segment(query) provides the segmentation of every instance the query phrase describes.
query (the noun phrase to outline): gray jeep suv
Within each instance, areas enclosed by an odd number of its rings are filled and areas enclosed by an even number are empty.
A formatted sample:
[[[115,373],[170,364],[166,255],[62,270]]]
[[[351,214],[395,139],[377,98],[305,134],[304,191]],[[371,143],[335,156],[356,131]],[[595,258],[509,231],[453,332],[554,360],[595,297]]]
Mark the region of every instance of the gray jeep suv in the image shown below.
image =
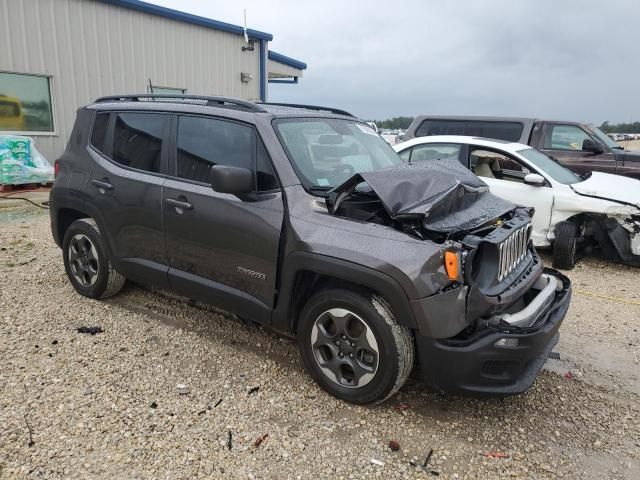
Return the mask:
[[[72,286],[85,297],[102,298],[117,294],[126,279],[173,290],[187,297],[212,304],[297,339],[305,367],[320,386],[337,397],[358,404],[381,402],[398,391],[414,368],[421,379],[442,392],[501,395],[517,394],[530,386],[555,343],[570,300],[570,281],[554,270],[545,269],[529,239],[531,211],[492,196],[483,182],[455,162],[406,166],[395,152],[364,122],[343,111],[323,107],[257,103],[218,97],[159,95],[126,95],[102,98],[80,109],[64,155],[56,163],[56,179],[50,197],[52,235],[62,250],[65,268]]]

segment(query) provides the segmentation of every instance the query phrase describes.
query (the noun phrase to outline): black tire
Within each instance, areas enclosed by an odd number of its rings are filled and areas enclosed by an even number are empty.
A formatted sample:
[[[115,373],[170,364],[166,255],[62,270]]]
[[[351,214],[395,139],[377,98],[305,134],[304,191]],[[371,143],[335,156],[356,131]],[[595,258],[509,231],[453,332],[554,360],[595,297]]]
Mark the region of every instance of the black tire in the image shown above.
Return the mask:
[[[314,380],[327,392],[342,400],[361,405],[380,403],[392,396],[403,386],[413,368],[414,358],[414,344],[410,329],[397,324],[393,313],[385,300],[369,291],[362,289],[334,288],[319,291],[308,300],[301,313],[298,327],[298,344],[305,367]],[[315,323],[330,311],[348,311],[346,323],[356,325],[360,328],[367,326],[359,336],[347,330],[348,335],[344,337],[338,334],[334,336],[318,335],[319,330]],[[358,369],[367,362],[367,368],[372,368],[372,358],[377,357],[374,372],[370,372],[355,380],[351,379],[353,383],[348,386],[349,378],[338,380],[339,374],[330,379],[331,373],[327,374],[328,367],[321,367],[320,362],[325,360],[320,349],[330,350],[329,357],[344,367],[344,362],[351,362],[345,368],[355,371],[349,366],[355,364]],[[366,328],[372,333],[377,355],[371,355],[371,351],[361,346],[363,335],[367,337],[365,344],[371,343]],[[316,338],[326,342],[329,338],[333,344],[328,348],[323,345],[319,347],[311,346],[315,329]],[[353,359],[349,360],[346,353],[341,352],[341,348],[352,348]],[[346,338],[345,343],[352,346],[333,346],[342,338]],[[366,375],[367,381],[358,386]],[[350,338],[357,344],[354,348]],[[329,323],[336,319],[330,318]]]
[[[553,267],[566,270],[572,269],[575,265],[576,259],[576,251],[578,227],[574,222],[568,221],[564,221],[557,224],[555,230],[555,238],[553,246]]]
[[[95,299],[107,298],[119,292],[125,283],[125,277],[114,269],[109,259],[102,237],[94,220],[89,218],[85,218],[76,221],[71,224],[65,233],[62,245],[65,270],[70,281],[77,292],[84,296]]]

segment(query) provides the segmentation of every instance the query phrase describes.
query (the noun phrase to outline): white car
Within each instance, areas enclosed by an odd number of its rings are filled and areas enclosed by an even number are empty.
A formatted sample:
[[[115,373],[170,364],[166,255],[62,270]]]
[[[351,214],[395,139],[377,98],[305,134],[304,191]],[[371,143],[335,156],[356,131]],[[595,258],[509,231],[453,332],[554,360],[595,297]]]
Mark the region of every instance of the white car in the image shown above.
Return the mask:
[[[427,136],[414,139],[392,146],[406,162],[432,161],[453,156],[487,183],[492,193],[520,205],[534,207],[535,213],[532,222],[532,240],[537,247],[553,247],[553,267],[568,269],[574,267],[577,248],[582,246],[587,252],[598,248],[606,258],[635,266],[640,266],[640,181],[626,177],[598,172],[581,176],[542,153],[524,144],[465,136]]]

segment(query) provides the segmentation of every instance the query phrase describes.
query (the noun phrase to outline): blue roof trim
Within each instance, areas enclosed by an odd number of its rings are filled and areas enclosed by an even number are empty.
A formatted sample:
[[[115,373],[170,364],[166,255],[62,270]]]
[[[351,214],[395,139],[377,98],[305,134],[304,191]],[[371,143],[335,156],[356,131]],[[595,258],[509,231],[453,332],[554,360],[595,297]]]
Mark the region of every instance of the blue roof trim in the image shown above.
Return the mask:
[[[286,56],[271,50],[268,50],[268,57],[269,59],[300,70],[304,70],[307,68],[307,64],[298,60]]]
[[[183,12],[137,0],[98,0],[104,3],[131,9],[175,20],[217,30],[236,34],[243,35],[244,31],[243,27]],[[274,38],[272,34],[251,29],[247,29],[248,38],[271,41]]]

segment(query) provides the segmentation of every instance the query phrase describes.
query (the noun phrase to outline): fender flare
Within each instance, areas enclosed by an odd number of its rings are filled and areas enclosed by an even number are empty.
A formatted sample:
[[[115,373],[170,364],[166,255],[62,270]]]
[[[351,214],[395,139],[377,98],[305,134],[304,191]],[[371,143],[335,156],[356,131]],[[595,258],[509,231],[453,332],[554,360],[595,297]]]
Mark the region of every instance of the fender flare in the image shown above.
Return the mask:
[[[308,252],[294,252],[287,256],[283,263],[276,307],[272,314],[272,327],[277,330],[294,334],[296,319],[292,318],[294,304],[293,300],[296,278],[298,274],[304,271],[360,285],[375,291],[385,298],[390,305],[398,323],[413,329],[417,328],[415,317],[408,297],[398,282],[388,275],[372,268],[337,258]]]

